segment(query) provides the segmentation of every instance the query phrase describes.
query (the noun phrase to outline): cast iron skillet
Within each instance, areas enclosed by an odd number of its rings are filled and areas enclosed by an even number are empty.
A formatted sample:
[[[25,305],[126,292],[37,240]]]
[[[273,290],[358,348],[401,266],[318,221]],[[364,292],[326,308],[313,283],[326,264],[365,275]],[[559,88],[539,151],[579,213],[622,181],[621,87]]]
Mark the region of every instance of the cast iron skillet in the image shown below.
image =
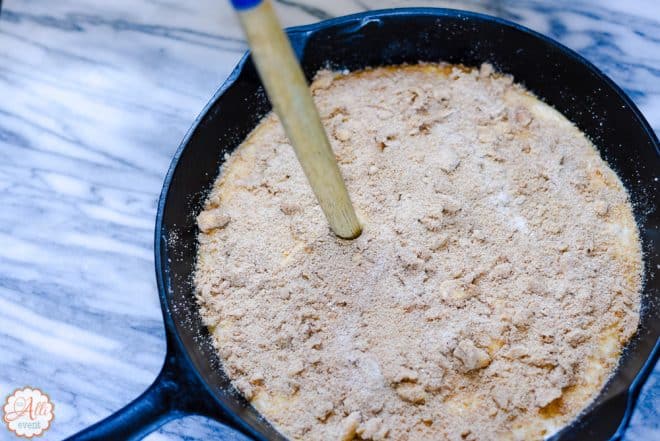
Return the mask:
[[[413,8],[368,12],[290,29],[288,33],[308,79],[321,67],[356,69],[371,66],[441,60],[475,66],[487,60],[502,72],[509,73],[544,100],[559,110],[590,136],[612,168],[618,173],[632,197],[645,251],[645,285],[640,330],[623,355],[620,367],[604,390],[581,417],[553,437],[558,440],[573,440],[618,438],[623,433],[641,385],[657,360],[660,319],[658,264],[660,214],[658,210],[659,200],[660,149],[657,138],[636,107],[615,84],[581,56],[548,38],[513,23],[479,14],[444,9]],[[246,55],[211,100],[184,139],[175,155],[165,180],[158,207],[155,236],[156,273],[167,338],[167,356],[161,372],[155,382],[137,399],[113,415],[73,437],[77,440],[139,438],[172,418],[193,413],[207,415],[258,440],[283,439],[230,385],[197,311],[191,279],[195,261],[197,228],[194,220],[226,154],[234,150],[271,108],[250,59]]]

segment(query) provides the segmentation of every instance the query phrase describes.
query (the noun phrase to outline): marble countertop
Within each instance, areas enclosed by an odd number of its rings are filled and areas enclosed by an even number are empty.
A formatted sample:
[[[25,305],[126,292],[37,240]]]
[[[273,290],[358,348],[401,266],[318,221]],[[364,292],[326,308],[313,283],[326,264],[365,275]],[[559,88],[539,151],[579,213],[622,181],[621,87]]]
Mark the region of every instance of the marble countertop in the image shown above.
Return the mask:
[[[0,397],[28,384],[48,392],[56,407],[56,418],[44,439],[61,439],[109,415],[137,396],[153,381],[163,362],[165,342],[153,268],[153,231],[157,199],[170,160],[186,130],[247,48],[228,1],[130,0],[100,1],[84,0],[4,0],[0,17],[0,355]],[[594,62],[626,90],[656,130],[660,130],[660,4],[652,0],[536,1],[417,1],[414,5],[447,6],[484,12],[510,19],[555,38]],[[343,0],[275,0],[283,24],[289,26],[373,8],[413,5],[409,1]],[[660,370],[658,366],[645,388],[626,439],[660,439]],[[189,417],[171,422],[148,437],[151,441],[235,437],[216,422],[200,417]],[[0,426],[0,439],[16,439]]]

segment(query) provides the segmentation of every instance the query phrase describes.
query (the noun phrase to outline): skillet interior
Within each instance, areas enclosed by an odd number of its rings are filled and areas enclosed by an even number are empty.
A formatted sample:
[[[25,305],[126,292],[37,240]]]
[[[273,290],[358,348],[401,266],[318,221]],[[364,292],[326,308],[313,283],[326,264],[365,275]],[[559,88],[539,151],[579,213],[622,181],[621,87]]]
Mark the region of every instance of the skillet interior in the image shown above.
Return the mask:
[[[640,330],[623,355],[620,368],[585,414],[558,434],[559,439],[605,439],[615,432],[625,411],[628,388],[652,350],[660,331],[658,252],[660,214],[658,210],[660,151],[657,139],[639,112],[614,84],[582,58],[544,37],[507,22],[477,14],[438,9],[415,8],[372,12],[340,18],[292,30],[290,36],[308,79],[321,67],[357,69],[370,66],[440,60],[475,66],[488,60],[500,71],[514,75],[515,79],[565,115],[590,137],[631,194],[645,252],[645,283]],[[191,282],[196,252],[197,228],[194,219],[216,177],[224,155],[236,148],[270,107],[249,57],[243,61],[222,88],[218,91],[181,144],[164,185],[157,228],[157,248],[160,252],[159,278],[165,288],[160,293],[165,315],[171,314],[170,331],[175,333],[204,382],[227,414],[257,438],[282,439],[230,386],[197,311]]]

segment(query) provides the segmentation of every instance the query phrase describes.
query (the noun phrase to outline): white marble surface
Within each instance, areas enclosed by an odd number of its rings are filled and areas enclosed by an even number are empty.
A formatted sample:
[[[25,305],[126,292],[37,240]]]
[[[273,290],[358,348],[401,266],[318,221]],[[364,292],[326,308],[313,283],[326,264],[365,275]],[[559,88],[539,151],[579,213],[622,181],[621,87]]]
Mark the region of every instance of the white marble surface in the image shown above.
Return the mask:
[[[49,393],[56,406],[56,419],[44,439],[60,439],[98,421],[136,397],[154,379],[162,363],[165,345],[153,268],[152,241],[157,197],[172,154],[198,112],[232,69],[246,47],[227,0],[178,1],[174,0],[3,0],[0,25],[0,398],[18,386],[34,385]],[[487,12],[514,20],[557,39],[593,61],[630,94],[657,132],[660,128],[660,3],[653,0],[563,1],[483,1],[425,1],[414,5],[454,6]],[[294,25],[371,8],[413,5],[409,1],[341,0],[277,0],[277,8],[284,24]],[[656,366],[656,375],[642,397],[643,409],[636,412],[628,439],[659,439],[660,373]],[[171,422],[150,436],[150,440],[205,439],[227,435],[219,424],[199,416]],[[11,436],[0,426],[0,440]]]

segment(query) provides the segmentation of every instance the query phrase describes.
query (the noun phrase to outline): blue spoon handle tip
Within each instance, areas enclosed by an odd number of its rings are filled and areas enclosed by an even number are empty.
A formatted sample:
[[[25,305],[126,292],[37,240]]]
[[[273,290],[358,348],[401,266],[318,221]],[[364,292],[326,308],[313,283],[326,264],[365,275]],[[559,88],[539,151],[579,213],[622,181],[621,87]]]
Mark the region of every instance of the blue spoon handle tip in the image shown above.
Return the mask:
[[[230,0],[233,7],[239,12],[245,10],[250,9],[259,5],[262,1],[263,0]]]

